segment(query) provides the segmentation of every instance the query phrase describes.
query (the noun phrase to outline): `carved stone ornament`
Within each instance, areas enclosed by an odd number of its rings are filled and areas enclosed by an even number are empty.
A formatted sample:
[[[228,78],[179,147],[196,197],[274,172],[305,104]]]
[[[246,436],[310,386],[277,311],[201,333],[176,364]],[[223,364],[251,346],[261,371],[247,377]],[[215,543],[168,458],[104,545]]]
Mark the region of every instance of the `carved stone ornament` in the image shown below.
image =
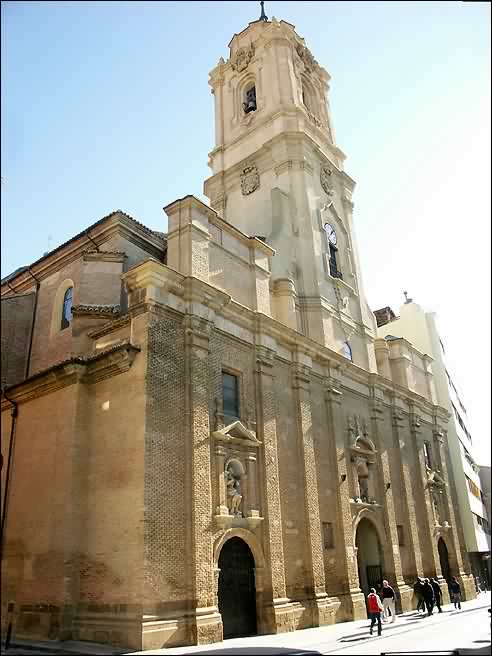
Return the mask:
[[[235,54],[231,62],[232,69],[238,72],[241,72],[247,68],[250,62],[254,55],[254,47],[252,44],[248,47],[243,47],[238,49]]]
[[[303,62],[305,67],[305,71],[309,73],[315,69],[316,65],[316,61],[310,51],[304,46],[298,44],[296,48],[297,53]]]
[[[244,196],[248,195],[252,193],[259,187],[260,181],[259,173],[255,164],[248,164],[243,168],[240,179],[241,181],[241,189]]]
[[[331,179],[332,171],[328,167],[322,166],[320,173],[320,179],[321,185],[323,189],[329,196],[333,195],[334,191],[331,183]]]

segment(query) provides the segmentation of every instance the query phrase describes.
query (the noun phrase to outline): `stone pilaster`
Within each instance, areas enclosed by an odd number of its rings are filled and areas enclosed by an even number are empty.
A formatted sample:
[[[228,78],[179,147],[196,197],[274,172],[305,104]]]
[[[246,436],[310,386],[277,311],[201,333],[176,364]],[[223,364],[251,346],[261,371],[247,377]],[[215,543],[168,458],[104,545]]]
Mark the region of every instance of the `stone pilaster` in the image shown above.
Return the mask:
[[[193,596],[196,605],[192,625],[193,638],[198,645],[222,640],[222,622],[216,603],[216,589],[213,567],[213,549],[211,529],[213,509],[212,504],[210,432],[208,399],[209,383],[208,376],[209,340],[212,328],[212,323],[193,315],[186,315],[184,320],[185,336],[185,362],[187,382],[185,420],[187,424],[190,447],[189,454],[191,462],[191,559],[192,583],[194,591]]]
[[[81,365],[74,365],[75,383],[73,387],[74,402],[72,419],[73,423],[73,434],[72,449],[69,460],[71,470],[67,480],[71,481],[63,501],[64,507],[72,509],[66,514],[64,542],[64,602],[60,620],[60,630],[58,638],[62,640],[77,639],[77,635],[74,631],[74,621],[80,601],[80,560],[84,551],[85,543],[84,518],[86,514],[85,503],[87,499],[86,487],[87,483],[87,423],[88,419],[87,404],[88,393],[87,386],[84,382],[85,367]]]
[[[323,548],[319,508],[319,498],[317,480],[317,472],[313,439],[310,385],[310,368],[301,364],[294,364],[293,369],[293,386],[295,391],[297,410],[298,435],[304,483],[304,498],[305,522],[307,534],[309,561],[307,568],[313,613],[313,626],[320,626],[334,623],[336,611],[340,605],[339,601],[329,597],[326,593]]]
[[[256,353],[257,392],[257,436],[263,444],[263,473],[265,500],[265,535],[270,566],[264,574],[271,579],[265,584],[265,596],[271,596],[271,607],[266,610],[268,629],[275,633],[290,631],[294,629],[293,611],[289,600],[286,595],[286,586],[281,511],[277,443],[276,405],[274,383],[274,351],[264,346],[257,346]]]
[[[455,575],[460,582],[462,589],[464,599],[472,599],[476,598],[476,590],[473,577],[470,572],[469,568],[463,558],[467,558],[466,553],[462,555],[458,533],[459,529],[457,523],[458,517],[454,510],[451,487],[453,483],[448,473],[446,451],[446,431],[437,425],[434,427],[434,438],[435,448],[442,477],[445,482],[445,486],[443,492],[445,511],[448,516],[450,527],[447,532],[447,545],[450,550],[451,562],[457,572],[452,575]]]
[[[392,411],[392,422],[394,438],[398,447],[397,451],[399,455],[400,467],[400,475],[403,483],[404,497],[404,505],[406,517],[406,524],[408,528],[408,550],[413,566],[413,571],[405,573],[413,579],[423,574],[423,567],[421,555],[421,547],[419,537],[417,516],[413,489],[414,483],[409,460],[410,447],[409,442],[410,436],[408,432],[405,428],[405,416],[399,409],[394,407]]]
[[[413,411],[410,415],[410,431],[412,436],[417,458],[417,466],[418,472],[415,483],[417,489],[421,494],[424,502],[421,512],[423,514],[421,525],[425,528],[425,532],[427,539],[427,545],[422,545],[424,556],[423,562],[424,570],[423,575],[428,577],[434,574],[438,577],[442,577],[439,555],[435,535],[435,521],[431,494],[427,483],[428,481],[424,450],[422,437],[421,420]]]
[[[365,599],[360,589],[352,524],[352,517],[350,505],[350,487],[347,464],[348,460],[345,440],[344,423],[342,413],[342,392],[338,381],[332,378],[327,378],[324,384],[328,423],[327,423],[330,442],[332,446],[331,457],[336,484],[337,526],[336,534],[341,537],[341,543],[337,538],[336,547],[336,556],[340,566],[341,578],[344,582],[339,595],[344,611],[344,616],[353,619],[361,619],[366,617],[366,610]]]
[[[401,608],[397,609],[405,612],[412,608],[413,589],[405,583],[403,578],[397,529],[392,486],[391,487],[392,477],[389,454],[386,441],[383,434],[384,428],[384,411],[379,402],[374,401],[372,406],[371,419],[373,436],[377,447],[380,473],[379,486],[377,497],[378,502],[382,504],[384,509],[383,519],[386,535],[390,537],[390,542],[385,553],[385,567],[387,576],[391,580],[390,585],[395,586],[399,593]]]

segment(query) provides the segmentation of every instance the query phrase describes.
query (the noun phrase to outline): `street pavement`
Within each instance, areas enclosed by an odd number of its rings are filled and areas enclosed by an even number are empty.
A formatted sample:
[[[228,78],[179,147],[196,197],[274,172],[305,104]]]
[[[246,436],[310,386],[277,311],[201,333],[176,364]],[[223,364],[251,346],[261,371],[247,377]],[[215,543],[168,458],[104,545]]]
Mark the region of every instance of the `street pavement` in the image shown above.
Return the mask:
[[[210,654],[216,656],[228,654],[232,656],[265,655],[293,656],[297,654],[339,654],[345,656],[356,654],[381,654],[401,651],[419,653],[437,651],[451,652],[458,649],[460,656],[484,656],[490,653],[491,636],[489,615],[487,611],[491,603],[490,593],[482,593],[478,598],[469,602],[463,602],[461,611],[455,610],[452,604],[444,606],[441,615],[436,610],[430,618],[422,613],[411,612],[399,615],[394,623],[384,623],[381,637],[369,635],[369,620],[363,620],[281,634],[232,639],[211,645],[142,651],[136,653],[149,655],[162,654],[168,656]]]
[[[384,623],[382,637],[369,635],[369,620],[361,620],[324,627],[301,630],[291,633],[232,639],[211,645],[152,650],[126,653],[174,656],[187,654],[197,656],[202,654],[239,656],[256,655],[274,655],[283,656],[327,654],[339,654],[345,656],[356,654],[398,654],[404,652],[408,655],[439,652],[444,656],[454,653],[460,656],[485,656],[491,654],[491,644],[490,617],[487,611],[491,604],[490,593],[482,593],[478,598],[469,602],[463,602],[461,611],[456,611],[452,605],[444,606],[441,615],[436,612],[430,617],[414,611],[397,616],[395,623]],[[15,645],[6,651],[2,645],[2,656],[32,656],[36,654],[123,654],[124,650],[112,649],[106,645],[70,641],[55,644],[51,650],[46,642],[30,643],[30,650],[25,645]]]

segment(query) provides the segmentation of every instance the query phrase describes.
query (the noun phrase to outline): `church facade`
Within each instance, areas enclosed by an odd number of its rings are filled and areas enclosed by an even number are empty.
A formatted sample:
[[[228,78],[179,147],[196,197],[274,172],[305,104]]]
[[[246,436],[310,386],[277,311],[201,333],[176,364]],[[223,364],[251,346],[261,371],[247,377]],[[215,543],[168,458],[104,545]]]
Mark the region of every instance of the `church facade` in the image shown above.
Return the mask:
[[[366,617],[365,594],[385,577],[395,588],[400,611],[412,608],[412,586],[417,576],[437,576],[447,599],[446,579],[456,575],[468,600],[476,595],[455,509],[456,495],[446,438],[448,412],[436,404],[431,358],[404,339],[378,339],[375,318],[365,298],[353,227],[353,181],[344,171],[344,155],[335,142],[328,101],[328,76],[289,22],[257,20],[231,39],[229,60],[220,59],[209,79],[215,103],[215,145],[208,158],[212,173],[203,186],[210,206],[190,195],[166,206],[168,234],[151,231],[121,211],[115,212],[2,282],[2,632],[11,624],[16,637],[103,641],[139,649],[214,642],[232,636],[290,631]]]

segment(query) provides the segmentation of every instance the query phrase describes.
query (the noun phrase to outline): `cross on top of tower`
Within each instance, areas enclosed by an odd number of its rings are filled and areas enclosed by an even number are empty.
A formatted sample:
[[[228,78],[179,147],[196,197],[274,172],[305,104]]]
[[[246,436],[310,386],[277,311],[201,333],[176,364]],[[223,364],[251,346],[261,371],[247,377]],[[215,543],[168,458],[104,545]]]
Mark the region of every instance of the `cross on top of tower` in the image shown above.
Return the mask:
[[[265,13],[264,8],[264,0],[262,0],[260,1],[261,9],[261,15],[259,19],[261,21],[268,21],[268,18]]]

